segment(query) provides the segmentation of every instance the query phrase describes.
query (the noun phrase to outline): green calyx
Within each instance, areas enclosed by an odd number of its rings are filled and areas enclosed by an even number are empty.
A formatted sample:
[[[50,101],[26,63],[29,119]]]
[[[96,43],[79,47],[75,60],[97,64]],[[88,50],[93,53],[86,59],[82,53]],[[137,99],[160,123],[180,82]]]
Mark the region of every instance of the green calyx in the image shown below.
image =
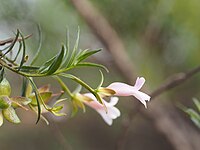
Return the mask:
[[[3,95],[10,96],[11,92],[11,88],[10,84],[6,78],[4,78],[0,83],[0,95]]]
[[[1,96],[0,97],[0,109],[7,109],[10,105],[11,107],[11,102],[8,96],[3,95]]]

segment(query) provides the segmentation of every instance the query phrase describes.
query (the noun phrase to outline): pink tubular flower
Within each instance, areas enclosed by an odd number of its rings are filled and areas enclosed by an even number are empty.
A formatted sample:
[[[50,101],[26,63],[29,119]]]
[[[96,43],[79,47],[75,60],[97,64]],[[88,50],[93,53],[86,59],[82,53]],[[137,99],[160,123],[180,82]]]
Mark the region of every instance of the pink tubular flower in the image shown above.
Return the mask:
[[[109,85],[107,88],[115,91],[115,95],[118,96],[131,96],[131,95],[137,98],[145,107],[146,109],[147,107],[146,101],[150,101],[150,96],[138,90],[140,90],[141,89],[145,82],[145,79],[142,77],[138,77],[134,86],[131,86],[127,84],[118,82],[115,82]]]
[[[94,95],[90,93],[87,93],[83,95],[86,96],[92,99],[94,101],[84,101],[84,103],[97,111],[108,125],[112,125],[113,121],[113,119],[115,119],[120,116],[120,111],[115,107],[113,107],[117,104],[118,100],[118,97],[111,97],[111,98],[110,102],[106,102],[104,99],[103,101],[107,109],[107,113],[103,105],[98,102]]]

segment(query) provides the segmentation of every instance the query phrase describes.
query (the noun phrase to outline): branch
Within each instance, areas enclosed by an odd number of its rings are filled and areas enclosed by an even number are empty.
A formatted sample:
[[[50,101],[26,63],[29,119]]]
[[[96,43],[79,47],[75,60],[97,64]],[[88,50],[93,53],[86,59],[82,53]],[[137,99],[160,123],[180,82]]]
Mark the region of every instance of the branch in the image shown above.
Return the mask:
[[[172,76],[164,83],[154,91],[150,94],[152,98],[152,99],[169,90],[181,84],[192,77],[196,74],[200,72],[200,66],[197,67],[185,73],[179,73]]]
[[[187,72],[183,73],[178,73],[169,77],[169,79],[165,82],[163,84],[150,94],[151,96],[151,100],[152,100],[156,99],[154,98],[182,84],[187,80],[191,78],[195,75],[200,72],[200,66],[197,67]],[[117,141],[118,141],[116,146],[118,150],[119,150],[123,149],[125,144],[129,129],[130,129],[131,125],[131,123],[134,117],[140,112],[144,111],[143,106],[139,104],[138,104],[129,112],[128,117],[123,125],[119,136]],[[170,126],[174,126],[169,123],[169,121],[167,121]],[[152,112],[151,116],[154,116]],[[165,129],[161,129],[164,131],[165,131]],[[148,115],[147,113],[144,114]],[[168,132],[164,133],[167,134],[167,133]],[[158,123],[157,120],[156,122]],[[170,137],[169,138],[170,140]]]
[[[13,42],[15,38],[9,38],[5,40],[1,40],[0,42],[0,46],[2,46],[6,44],[11,43]],[[33,35],[31,34],[26,36],[25,35],[24,39],[27,39]],[[18,38],[17,41],[19,42],[23,40],[22,38]]]

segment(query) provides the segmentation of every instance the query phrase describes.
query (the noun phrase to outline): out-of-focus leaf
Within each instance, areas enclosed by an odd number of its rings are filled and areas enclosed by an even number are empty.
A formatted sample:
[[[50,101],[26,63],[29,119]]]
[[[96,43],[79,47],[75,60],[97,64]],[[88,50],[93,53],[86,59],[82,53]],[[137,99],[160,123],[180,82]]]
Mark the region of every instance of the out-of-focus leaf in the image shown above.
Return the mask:
[[[0,112],[0,126],[4,125],[3,124],[3,116],[1,110]]]
[[[193,101],[199,112],[200,112],[200,103],[198,99],[194,98],[193,97]]]
[[[192,109],[187,109],[185,112],[189,115],[191,119],[194,123],[196,126],[200,128],[200,116],[197,112]]]
[[[75,61],[76,55],[78,48],[79,41],[80,35],[80,28],[78,28],[77,38],[72,52],[71,55],[71,57],[70,57],[68,62],[66,66],[67,67],[71,67],[69,66],[73,65],[74,61]]]
[[[49,92],[50,88],[50,87],[49,83],[48,85],[45,85],[39,88],[38,91],[41,93],[45,92]]]
[[[3,115],[5,119],[12,123],[19,124],[21,122],[16,113],[13,107],[8,107],[7,109],[3,109],[2,112]]]

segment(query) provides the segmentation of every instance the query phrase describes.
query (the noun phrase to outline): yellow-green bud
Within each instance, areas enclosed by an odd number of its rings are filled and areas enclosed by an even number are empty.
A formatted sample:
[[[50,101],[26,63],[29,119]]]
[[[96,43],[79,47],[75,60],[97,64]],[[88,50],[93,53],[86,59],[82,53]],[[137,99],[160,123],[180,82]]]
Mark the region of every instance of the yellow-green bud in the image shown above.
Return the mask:
[[[7,79],[5,77],[0,83],[0,95],[3,95],[10,96],[11,92],[11,87]]]
[[[8,96],[2,95],[4,96],[0,96],[0,109],[5,109],[9,107],[10,105],[11,107],[11,102]]]

